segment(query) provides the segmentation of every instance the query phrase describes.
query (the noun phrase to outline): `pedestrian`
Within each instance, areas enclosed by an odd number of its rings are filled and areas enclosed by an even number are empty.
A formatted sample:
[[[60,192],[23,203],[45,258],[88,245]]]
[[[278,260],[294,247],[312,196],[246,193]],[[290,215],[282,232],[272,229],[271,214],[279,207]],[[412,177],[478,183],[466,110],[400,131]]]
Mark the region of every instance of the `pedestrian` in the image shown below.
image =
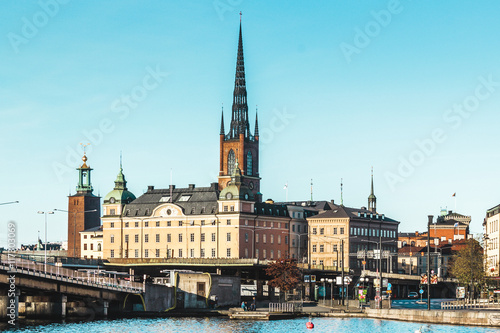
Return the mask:
[[[245,312],[246,310],[246,306],[244,301],[242,301],[241,307]]]
[[[256,311],[256,299],[257,298],[253,297],[253,301],[250,308],[251,311]]]

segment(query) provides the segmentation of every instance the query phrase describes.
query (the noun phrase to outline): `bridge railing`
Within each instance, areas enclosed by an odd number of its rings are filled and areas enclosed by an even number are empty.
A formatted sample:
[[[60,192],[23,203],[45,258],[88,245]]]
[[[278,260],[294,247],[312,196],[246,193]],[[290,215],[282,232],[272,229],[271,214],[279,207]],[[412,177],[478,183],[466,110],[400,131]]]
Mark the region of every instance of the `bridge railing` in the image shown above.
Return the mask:
[[[110,273],[108,276],[97,274],[93,274],[89,272],[83,272],[52,265],[14,257],[9,257],[3,253],[0,257],[0,266],[4,269],[13,272],[17,272],[29,275],[47,278],[72,283],[101,288],[117,291],[140,293],[144,292],[144,284],[135,282],[112,277]]]
[[[466,310],[473,309],[500,309],[500,300],[493,300],[489,301],[488,299],[471,299],[473,300],[466,299],[461,300],[447,301],[441,302],[441,309],[446,310],[461,310],[468,309]]]

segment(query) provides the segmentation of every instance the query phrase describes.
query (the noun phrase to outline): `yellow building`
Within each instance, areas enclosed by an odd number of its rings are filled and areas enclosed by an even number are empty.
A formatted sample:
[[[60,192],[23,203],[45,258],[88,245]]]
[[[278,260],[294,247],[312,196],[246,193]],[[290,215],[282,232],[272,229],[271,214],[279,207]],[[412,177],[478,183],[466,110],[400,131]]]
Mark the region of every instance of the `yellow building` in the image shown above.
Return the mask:
[[[356,273],[360,273],[363,269],[375,271],[381,267],[383,272],[397,272],[397,239],[399,222],[367,209],[363,207],[359,208],[352,208],[341,205],[332,205],[331,209],[321,212],[317,215],[307,218],[310,234],[309,253],[311,265],[337,270],[352,270]]]

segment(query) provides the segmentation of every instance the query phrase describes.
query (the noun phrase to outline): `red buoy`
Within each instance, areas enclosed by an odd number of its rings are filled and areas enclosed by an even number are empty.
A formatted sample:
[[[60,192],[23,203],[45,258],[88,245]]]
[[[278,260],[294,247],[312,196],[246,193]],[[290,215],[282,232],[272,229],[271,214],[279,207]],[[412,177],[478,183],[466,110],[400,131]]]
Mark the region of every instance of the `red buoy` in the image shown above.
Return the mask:
[[[314,324],[310,321],[306,323],[306,327],[309,329],[310,329],[314,328]]]

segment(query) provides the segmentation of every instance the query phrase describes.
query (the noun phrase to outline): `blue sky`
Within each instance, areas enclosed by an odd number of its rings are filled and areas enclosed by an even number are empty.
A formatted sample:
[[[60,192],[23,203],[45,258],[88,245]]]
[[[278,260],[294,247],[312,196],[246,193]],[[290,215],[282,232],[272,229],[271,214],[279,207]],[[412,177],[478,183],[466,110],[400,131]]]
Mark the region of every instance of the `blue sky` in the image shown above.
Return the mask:
[[[220,113],[222,102],[226,110],[226,129],[229,121],[236,59],[239,13],[243,11],[243,34],[249,109],[252,127],[258,104],[261,139],[260,171],[264,198],[285,201],[284,183],[288,183],[288,200],[310,199],[310,178],[314,183],[314,200],[340,200],[340,178],[344,184],[344,204],[353,207],[366,206],[370,188],[370,170],[373,165],[378,211],[401,221],[400,231],[424,230],[428,214],[438,215],[441,207],[455,210],[455,191],[457,212],[472,216],[471,231],[479,233],[486,210],[500,203],[498,168],[498,132],[500,97],[500,45],[498,41],[500,3],[496,1],[329,1],[306,2],[229,0],[201,1],[3,1],[0,5],[0,106],[2,202],[19,200],[21,204],[1,206],[3,225],[12,220],[18,223],[18,243],[34,243],[45,222],[37,210],[67,209],[67,195],[75,193],[78,167],[82,153],[79,144],[89,142],[88,163],[93,169],[94,192],[103,196],[113,188],[121,150],[129,189],[139,197],[151,184],[158,188],[168,186],[172,169],[174,185],[184,187],[191,182],[203,187],[216,180],[218,170]],[[49,217],[48,239],[55,241],[67,239],[66,214],[58,213]],[[6,245],[6,232],[0,232],[0,246]]]

